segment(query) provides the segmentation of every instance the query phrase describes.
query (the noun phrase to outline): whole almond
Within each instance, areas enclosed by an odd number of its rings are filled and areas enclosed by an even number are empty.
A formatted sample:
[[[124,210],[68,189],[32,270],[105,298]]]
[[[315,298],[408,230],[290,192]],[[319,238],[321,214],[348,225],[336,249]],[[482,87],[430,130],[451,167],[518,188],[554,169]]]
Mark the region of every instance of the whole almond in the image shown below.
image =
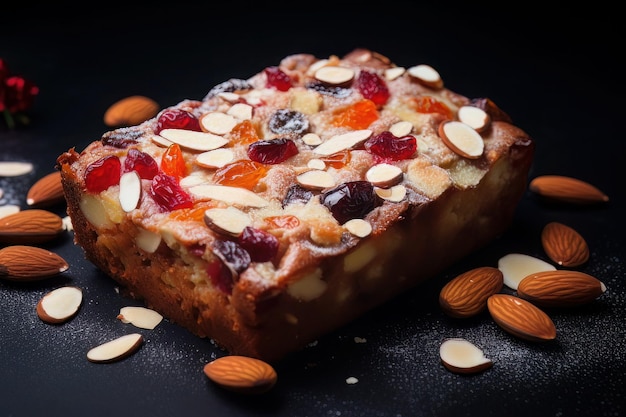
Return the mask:
[[[561,266],[568,267],[576,267],[581,265],[588,261],[589,257],[589,248],[584,238],[574,229],[564,224],[557,222],[549,222],[542,231],[541,239],[544,250],[550,259]]]
[[[439,293],[439,303],[444,312],[452,317],[459,318],[464,318],[474,316],[487,308],[487,299],[492,295],[500,291],[503,286],[503,274],[499,269],[492,267],[479,267],[463,273],[457,276],[446,284]]]
[[[530,191],[534,192],[544,197],[549,199],[578,204],[588,204],[608,202],[610,198],[596,187],[584,181],[572,177],[556,175],[545,175],[536,177],[530,182],[529,187]]]
[[[42,177],[31,186],[28,192],[26,201],[29,206],[34,207],[41,207],[50,206],[64,200],[64,195],[61,180],[61,175],[60,171],[56,171]]]
[[[606,291],[606,287],[601,281],[594,277],[580,271],[560,270],[555,271],[545,271],[532,274],[524,278],[520,283],[517,290],[518,296],[542,307],[568,307],[577,306],[589,303],[597,298]]]
[[[69,264],[59,255],[39,247],[24,245],[13,245],[0,249],[0,278],[15,281],[36,281],[55,276],[65,271],[69,268]]]
[[[530,302],[519,297],[507,294],[494,294],[488,298],[487,303],[488,309],[493,319],[502,329],[515,336],[533,342],[544,342],[556,339],[556,329],[554,323],[545,312]]]
[[[139,95],[125,97],[111,105],[106,111],[104,117],[104,123],[108,126],[113,127],[130,126],[139,124],[155,116],[159,110],[159,105],[153,100],[147,97]]]
[[[28,209],[0,218],[0,243],[11,244],[35,244],[49,241],[57,237],[65,231],[62,218],[58,215],[50,211],[42,209]]]
[[[272,366],[261,360],[244,356],[231,355],[222,357],[207,363],[204,367],[204,372],[207,377],[224,388],[236,392],[254,394],[259,394],[267,391],[273,387],[277,380],[277,376],[276,372]]]

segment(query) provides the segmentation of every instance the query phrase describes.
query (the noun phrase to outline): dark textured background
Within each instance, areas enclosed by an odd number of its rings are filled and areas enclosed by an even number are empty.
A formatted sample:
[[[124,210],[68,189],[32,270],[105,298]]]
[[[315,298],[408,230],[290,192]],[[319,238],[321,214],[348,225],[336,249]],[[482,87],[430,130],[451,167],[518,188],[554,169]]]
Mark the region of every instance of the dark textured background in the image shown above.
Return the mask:
[[[0,160],[34,161],[37,170],[24,177],[0,179],[5,194],[0,203],[25,204],[24,195],[35,180],[54,169],[56,156],[71,147],[82,148],[108,130],[101,119],[108,105],[133,93],[153,97],[163,108],[187,98],[200,100],[213,85],[232,77],[246,78],[290,54],[304,52],[324,57],[362,47],[378,51],[404,67],[426,62],[438,69],[448,88],[470,97],[490,97],[536,140],[538,152],[530,175],[556,174],[573,176],[596,185],[612,198],[607,205],[589,207],[551,206],[526,193],[510,231],[484,249],[453,266],[428,283],[383,306],[278,365],[279,382],[271,392],[261,397],[240,397],[217,388],[201,373],[204,364],[222,353],[211,344],[166,321],[151,331],[142,331],[147,341],[138,353],[121,362],[102,366],[86,361],[87,349],[130,330],[114,318],[120,307],[134,303],[118,294],[114,283],[87,262],[69,236],[46,246],[70,260],[71,268],[59,278],[30,285],[0,282],[0,416],[210,416],[409,416],[624,415],[623,387],[626,379],[626,289],[623,258],[626,253],[623,184],[619,183],[626,160],[622,125],[624,86],[617,45],[623,34],[615,11],[594,5],[594,10],[521,8],[509,4],[507,11],[466,6],[350,3],[344,5],[316,4],[305,9],[291,4],[260,7],[264,12],[250,11],[234,3],[217,8],[178,2],[142,8],[109,4],[70,9],[60,4],[35,7],[4,5],[0,8],[0,54],[12,72],[34,81],[41,89],[32,109],[30,126],[10,131],[0,127]],[[543,226],[553,219],[573,226],[588,240],[592,257],[582,270],[602,280],[609,290],[586,308],[550,312],[558,331],[557,341],[547,344],[528,344],[505,333],[485,314],[467,321],[450,320],[438,309],[437,295],[444,282],[474,266],[496,265],[498,258],[515,250],[545,259],[538,237]],[[481,347],[494,362],[493,368],[476,376],[461,376],[448,372],[439,362],[438,347],[446,337],[464,337]],[[58,327],[43,324],[33,308],[42,295],[60,285],[72,283],[84,289],[84,304],[75,319]],[[358,384],[346,384],[347,377],[358,377]],[[64,206],[52,208],[63,215]]]

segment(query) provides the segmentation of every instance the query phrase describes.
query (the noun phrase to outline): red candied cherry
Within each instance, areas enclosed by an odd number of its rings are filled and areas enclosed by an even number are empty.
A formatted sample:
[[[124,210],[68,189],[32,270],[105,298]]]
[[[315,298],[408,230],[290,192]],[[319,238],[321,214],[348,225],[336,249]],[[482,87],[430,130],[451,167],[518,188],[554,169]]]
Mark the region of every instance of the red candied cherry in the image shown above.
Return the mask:
[[[152,179],[159,171],[158,163],[148,154],[135,148],[130,148],[124,162],[124,172],[136,171],[142,179]]]
[[[376,73],[365,71],[361,71],[355,82],[355,86],[364,98],[369,99],[377,105],[384,105],[390,97],[390,94],[387,86],[384,80]]]
[[[111,186],[118,184],[121,176],[121,161],[116,155],[108,155],[97,160],[88,165],[85,171],[84,177],[86,190],[91,193],[98,193],[107,189]]]
[[[389,131],[384,131],[379,134],[371,137],[364,143],[364,146],[367,151],[381,160],[392,161],[396,161],[411,158],[417,149],[417,145],[416,138],[411,135],[397,137]]]
[[[200,123],[197,117],[190,112],[182,109],[166,109],[158,116],[155,133],[158,134],[165,129],[180,129],[196,131],[201,131]]]
[[[272,234],[263,230],[247,226],[243,231],[239,238],[239,243],[249,254],[252,261],[257,262],[263,262],[270,261],[277,253],[279,244],[278,239]]]
[[[250,159],[256,162],[267,164],[278,164],[299,153],[296,145],[292,140],[281,138],[282,139],[260,140],[249,145],[247,153]]]
[[[160,173],[153,177],[150,193],[153,199],[163,211],[172,211],[174,210],[193,207],[193,202],[190,196],[182,188],[175,177],[162,173]]]
[[[285,91],[289,90],[292,86],[292,81],[290,77],[277,66],[272,66],[264,69],[264,72],[267,78],[266,86],[270,88],[273,87],[280,91]]]
[[[232,274],[227,266],[217,257],[208,263],[206,270],[208,276],[213,286],[226,294],[231,294],[233,287],[233,281]]]

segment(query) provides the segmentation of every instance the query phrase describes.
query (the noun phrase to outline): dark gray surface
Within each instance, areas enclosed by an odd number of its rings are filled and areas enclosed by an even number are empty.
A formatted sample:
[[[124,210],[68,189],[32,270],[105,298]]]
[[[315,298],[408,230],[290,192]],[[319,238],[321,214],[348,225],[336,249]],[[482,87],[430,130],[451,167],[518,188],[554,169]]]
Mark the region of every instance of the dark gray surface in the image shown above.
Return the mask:
[[[74,145],[79,150],[107,130],[101,119],[108,105],[133,93],[148,95],[165,107],[187,98],[201,99],[212,86],[231,77],[245,78],[293,53],[308,52],[319,56],[342,55],[361,45],[385,54],[400,66],[429,63],[440,71],[448,87],[469,97],[490,97],[537,141],[537,155],[530,175],[557,174],[573,176],[594,184],[611,197],[609,204],[593,207],[551,206],[526,193],[510,230],[498,240],[418,288],[372,312],[277,365],[279,380],[272,392],[258,397],[235,396],[214,386],[201,371],[205,363],[224,353],[205,341],[166,321],[150,332],[138,329],[147,339],[139,352],[119,363],[99,365],[86,361],[87,349],[131,330],[115,318],[120,307],[136,303],[117,294],[115,284],[86,261],[69,236],[44,246],[68,259],[72,268],[56,279],[25,285],[0,281],[0,416],[264,416],[471,416],[476,415],[615,416],[625,414],[623,391],[626,378],[626,290],[623,261],[625,246],[623,169],[626,159],[622,125],[624,84],[611,45],[619,30],[609,10],[600,17],[568,10],[551,16],[530,11],[497,12],[429,6],[408,13],[405,6],[389,4],[355,12],[335,12],[328,5],[307,11],[267,10],[262,14],[241,11],[221,13],[178,2],[173,6],[140,10],[102,8],[80,19],[65,17],[63,7],[55,6],[58,18],[49,18],[53,9],[5,8],[0,16],[0,54],[12,71],[36,82],[41,89],[31,113],[32,125],[12,131],[0,129],[0,160],[34,161],[36,172],[20,178],[0,178],[0,187],[6,192],[0,203],[25,204],[25,193],[35,180],[54,169],[56,156]],[[438,290],[452,277],[475,266],[496,265],[498,257],[514,251],[544,258],[539,237],[543,225],[554,220],[571,225],[585,237],[591,249],[591,260],[581,269],[603,281],[609,290],[588,307],[550,312],[559,332],[555,343],[534,344],[515,339],[496,326],[487,313],[466,321],[448,319],[437,306]],[[461,376],[448,372],[439,362],[438,347],[446,337],[464,337],[481,347],[494,362],[493,368],[476,376]],[[84,290],[84,304],[76,318],[60,326],[46,325],[37,318],[34,307],[43,294],[62,284],[76,284]],[[359,378],[355,385],[345,383],[348,377]],[[63,205],[52,208],[63,215]]]

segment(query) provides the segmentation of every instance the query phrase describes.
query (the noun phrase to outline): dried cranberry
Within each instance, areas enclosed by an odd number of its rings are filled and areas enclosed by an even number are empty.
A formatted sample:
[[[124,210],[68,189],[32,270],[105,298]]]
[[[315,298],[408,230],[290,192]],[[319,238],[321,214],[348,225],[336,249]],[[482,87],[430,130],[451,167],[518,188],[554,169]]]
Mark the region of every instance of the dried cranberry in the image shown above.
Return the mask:
[[[288,134],[292,133],[299,134],[309,130],[309,122],[305,115],[297,111],[288,109],[278,109],[270,118],[269,123],[269,127],[271,131],[277,134]]]
[[[119,183],[121,175],[121,161],[116,155],[108,155],[97,160],[88,165],[85,171],[84,177],[86,190],[92,193],[98,193],[107,189],[111,186]]]
[[[234,92],[239,91],[248,90],[252,88],[248,81],[241,79],[232,78],[217,85],[212,88],[206,95],[205,99],[209,99],[223,92]]]
[[[272,66],[264,69],[264,72],[267,78],[267,82],[266,87],[270,88],[272,87],[280,91],[288,91],[292,85],[292,81],[290,77],[277,66]]]
[[[213,248],[220,256],[236,273],[240,273],[247,269],[251,261],[250,255],[244,248],[234,241],[226,240],[216,240],[213,244]]]
[[[263,140],[257,141],[249,145],[247,153],[250,159],[256,162],[267,164],[278,164],[297,154],[298,150],[296,144],[291,140],[282,138],[282,139]]]
[[[265,231],[248,226],[244,228],[243,232],[239,238],[239,243],[249,254],[252,261],[257,262],[263,262],[270,261],[277,253],[279,244],[278,239],[273,235]]]
[[[150,192],[154,200],[160,207],[163,211],[171,211],[184,208],[193,208],[193,202],[190,196],[180,186],[175,177],[163,173],[159,173],[153,178]]]
[[[373,185],[367,181],[354,181],[342,184],[324,193],[320,197],[321,203],[329,209],[336,220],[341,224],[356,218],[363,218],[371,211],[380,204],[380,199],[374,191]]]
[[[283,198],[282,204],[283,208],[290,204],[296,204],[300,203],[305,204],[313,197],[313,193],[297,184],[294,184],[288,189],[284,199]]]
[[[196,131],[201,131],[200,123],[197,117],[190,112],[186,111],[186,110],[174,108],[175,109],[166,109],[158,116],[155,133],[159,134],[162,130],[171,128],[176,129],[180,129]]]
[[[371,137],[364,143],[365,150],[382,160],[391,161],[396,161],[411,158],[417,149],[417,144],[416,139],[413,135],[408,135],[401,137],[397,137],[389,131],[384,131],[379,134]]]
[[[377,105],[384,105],[390,97],[389,91],[385,82],[378,74],[366,71],[361,71],[355,82],[356,89],[361,93],[363,97],[372,101]]]
[[[147,179],[151,179],[160,171],[157,162],[148,154],[135,148],[130,148],[124,162],[124,172],[136,171],[139,174],[140,178]]]
[[[352,93],[352,89],[348,88],[334,86],[330,86],[320,82],[312,82],[306,84],[306,88],[314,90],[322,94],[333,97],[338,98],[346,98]]]
[[[232,275],[228,267],[218,258],[216,258],[207,265],[206,271],[212,284],[218,289],[223,292],[227,294],[231,294],[233,287],[233,280]]]
[[[137,140],[141,137],[143,133],[139,130],[132,128],[121,128],[116,130],[105,133],[101,138],[101,142],[105,145],[113,146],[120,149],[124,149],[132,145],[137,143]]]

